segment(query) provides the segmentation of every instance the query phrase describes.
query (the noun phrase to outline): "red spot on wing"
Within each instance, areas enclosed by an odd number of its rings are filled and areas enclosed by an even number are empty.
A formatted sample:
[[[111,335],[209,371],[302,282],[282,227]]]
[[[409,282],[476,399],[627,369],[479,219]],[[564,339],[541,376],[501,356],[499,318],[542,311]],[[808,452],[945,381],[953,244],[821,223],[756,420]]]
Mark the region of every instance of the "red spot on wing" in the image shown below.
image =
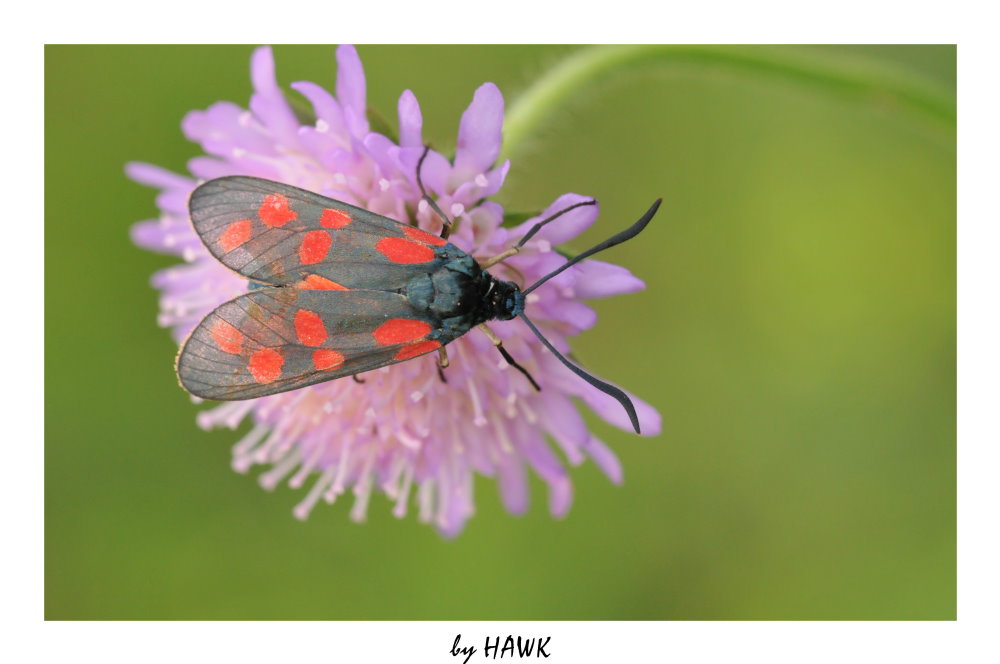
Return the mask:
[[[313,312],[306,310],[300,310],[295,314],[294,325],[299,341],[303,344],[309,346],[318,346],[324,342],[328,336],[327,331],[320,316]]]
[[[395,345],[414,341],[425,337],[431,330],[431,326],[423,321],[399,318],[395,318],[387,321],[374,330],[373,335],[378,345]]]
[[[397,352],[393,359],[396,361],[403,361],[431,351],[441,346],[440,342],[433,340],[427,340],[407,345]]]
[[[300,259],[303,264],[315,264],[325,259],[332,244],[332,238],[328,232],[319,230],[308,231],[304,236],[298,251]]]
[[[338,368],[343,365],[345,359],[343,355],[336,350],[328,349],[320,349],[313,352],[313,363],[317,370],[330,370]]]
[[[288,199],[283,195],[275,193],[266,196],[258,211],[261,221],[265,224],[272,227],[278,227],[282,226],[298,217],[298,213],[289,208]]]
[[[339,229],[344,227],[351,223],[352,219],[350,215],[345,211],[334,209],[324,209],[319,221],[320,225],[326,228]]]
[[[264,348],[253,353],[250,358],[248,365],[248,369],[256,382],[263,384],[272,382],[280,377],[284,359],[280,352],[272,348]]]
[[[224,352],[232,354],[240,354],[242,350],[242,344],[245,336],[238,330],[230,324],[223,320],[217,319],[213,324],[210,331],[211,336],[219,348]]]
[[[232,222],[219,237],[218,242],[223,251],[228,252],[245,243],[250,239],[252,231],[251,221],[248,219],[244,219]]]
[[[338,283],[316,274],[311,274],[295,284],[295,288],[302,289],[331,290],[348,290],[347,288]]]
[[[422,243],[437,246],[443,246],[448,243],[441,237],[433,235],[422,230],[411,226],[408,226],[403,229],[405,234],[411,239]]]
[[[406,264],[431,262],[434,258],[434,251],[429,247],[407,239],[392,237],[386,237],[376,242],[376,249],[392,262]]]

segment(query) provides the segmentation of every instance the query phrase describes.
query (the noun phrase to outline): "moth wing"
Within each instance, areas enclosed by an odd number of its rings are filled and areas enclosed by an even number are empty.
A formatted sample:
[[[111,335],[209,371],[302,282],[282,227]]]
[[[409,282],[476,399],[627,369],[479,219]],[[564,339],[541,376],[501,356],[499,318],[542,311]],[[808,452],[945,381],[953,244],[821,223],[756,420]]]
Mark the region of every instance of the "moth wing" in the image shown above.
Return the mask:
[[[374,369],[432,352],[452,340],[441,333],[439,321],[426,312],[413,308],[403,295],[381,291],[356,290],[338,291],[302,290],[292,288],[264,287],[249,292],[223,304],[203,319],[187,339],[178,355],[177,372],[182,386],[197,397],[219,400],[242,400],[274,394]]]
[[[442,239],[413,227],[349,204],[285,184],[247,176],[229,176],[208,181],[196,188],[190,197],[189,206],[194,229],[208,249],[220,262],[241,275],[260,283],[278,285],[298,285],[303,288],[395,290],[405,285],[410,277],[442,262],[436,250],[447,243]]]

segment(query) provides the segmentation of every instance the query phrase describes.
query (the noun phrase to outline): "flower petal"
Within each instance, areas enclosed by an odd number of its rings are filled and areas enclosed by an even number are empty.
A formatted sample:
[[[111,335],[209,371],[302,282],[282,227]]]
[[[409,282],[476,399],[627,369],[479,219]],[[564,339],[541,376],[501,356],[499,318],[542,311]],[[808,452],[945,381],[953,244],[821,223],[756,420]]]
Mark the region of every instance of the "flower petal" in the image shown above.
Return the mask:
[[[270,47],[264,46],[255,50],[251,59],[251,78],[255,93],[251,96],[250,109],[281,143],[289,147],[298,146],[297,135],[299,124],[276,80],[273,56]]]
[[[597,260],[589,259],[577,264],[575,272],[576,279],[573,287],[576,296],[582,298],[598,298],[635,292],[645,288],[644,282],[633,275],[624,267]]]
[[[623,473],[620,461],[611,449],[607,447],[604,443],[591,435],[584,447],[587,453],[593,460],[605,475],[615,484],[621,484],[623,480]]]
[[[556,390],[542,390],[542,417],[546,431],[557,443],[562,450],[570,464],[577,465],[584,460],[580,448],[590,439],[590,434],[582,417],[573,402],[560,392]]]
[[[490,196],[497,192],[503,184],[510,166],[508,159],[501,166],[486,173],[478,175],[472,180],[466,182],[458,187],[453,194],[454,199],[469,207],[474,206],[477,201]]]
[[[380,134],[374,132],[369,134],[363,139],[363,144],[368,154],[378,167],[380,173],[384,176],[388,175],[390,176],[399,170],[399,156],[400,148],[388,138]]]
[[[471,179],[490,170],[500,154],[504,108],[503,96],[494,83],[485,83],[477,90],[469,107],[463,114],[460,125],[451,184],[456,185]]]
[[[553,321],[562,321],[571,325],[575,333],[576,332],[592,328],[597,322],[597,313],[589,306],[581,301],[565,298],[551,298],[546,304],[550,306],[542,306],[543,310],[550,315]]]
[[[162,211],[182,217],[187,217],[187,205],[190,193],[188,190],[168,190],[161,191],[157,196],[156,201],[157,205]]]
[[[362,64],[355,48],[349,45],[341,45],[336,52],[338,67],[336,88],[338,100],[342,106],[349,131],[354,137],[363,138],[368,131],[368,123],[366,117],[366,82]]]
[[[565,517],[568,512],[573,500],[573,491],[572,482],[567,474],[557,480],[549,483],[549,507],[551,515],[555,518],[560,519]]]
[[[405,90],[400,97],[398,104],[399,134],[399,146],[404,147],[422,147],[422,114],[416,96],[409,90]]]
[[[491,253],[495,254],[507,248],[506,237],[506,229],[501,228],[503,217],[503,207],[489,200],[477,206],[467,214],[472,230],[472,244],[467,248],[474,253],[481,250],[480,248],[491,244],[497,244],[500,250]]]
[[[536,429],[527,427],[521,419],[518,429],[518,450],[528,462],[537,474],[548,483],[552,483],[558,481],[566,476],[566,471],[563,465],[548,446],[543,438]]]
[[[128,162],[125,168],[126,175],[131,179],[141,184],[164,189],[172,188],[181,189],[192,189],[195,183],[191,178],[177,174],[158,166],[142,162]]]
[[[527,511],[529,504],[529,494],[525,470],[519,458],[512,453],[501,453],[501,459],[497,467],[502,502],[506,510],[512,514],[519,515],[523,514]]]
[[[234,104],[221,102],[212,105],[206,111],[194,111],[187,113],[182,121],[182,129],[187,139],[200,143],[207,153],[230,159],[236,154],[249,153],[268,155],[276,155],[274,139],[261,129],[250,112]]]
[[[316,130],[329,136],[343,147],[349,146],[349,142],[346,138],[347,131],[342,109],[336,99],[320,86],[310,82],[303,81],[290,84],[291,88],[303,95],[312,105],[317,119]]]
[[[232,175],[240,174],[241,172],[231,163],[211,157],[200,156],[190,159],[187,165],[190,172],[199,178],[205,180]]]
[[[148,220],[133,224],[130,228],[130,237],[133,243],[143,248],[161,253],[169,253],[178,254],[181,253],[168,243],[166,239],[167,232],[162,225],[156,220]]]

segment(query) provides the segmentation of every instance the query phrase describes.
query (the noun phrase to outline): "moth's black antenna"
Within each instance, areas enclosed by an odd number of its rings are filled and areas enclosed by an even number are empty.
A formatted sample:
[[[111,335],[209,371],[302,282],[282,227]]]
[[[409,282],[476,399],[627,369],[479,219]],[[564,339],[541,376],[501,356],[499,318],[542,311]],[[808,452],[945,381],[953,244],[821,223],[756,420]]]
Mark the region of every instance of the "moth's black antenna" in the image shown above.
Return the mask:
[[[600,380],[573,364],[553,347],[523,312],[518,315],[553,355],[557,358],[568,368],[595,388],[615,398],[625,408],[636,434],[640,433],[639,421],[633,404],[629,398],[621,389]],[[537,281],[522,292],[525,296],[542,284],[571,266],[592,255],[633,238],[643,230],[658,210],[663,199],[657,199],[643,216],[630,227],[571,259],[557,269]],[[519,247],[545,224],[564,213],[580,205],[595,204],[597,201],[588,201],[570,207],[536,225],[521,241]]]
[[[427,202],[434,211],[441,219],[443,224],[441,234],[442,239],[447,239],[451,231],[452,221],[444,213],[438,205],[427,193],[422,180],[422,169],[424,162],[430,151],[430,145],[426,144],[417,165],[416,174],[417,182],[422,195],[422,199]]]
[[[644,215],[630,227],[571,259],[557,269],[537,281],[529,287],[522,291],[525,296],[542,284],[571,266],[594,254],[624,242],[638,235],[646,226],[655,214],[662,201],[662,198],[656,200]]]
[[[566,213],[572,210],[583,206],[592,205],[596,205],[597,201],[592,199],[587,201],[580,202],[569,206],[557,212],[534,225],[519,241],[516,246],[521,247],[546,225]]]
[[[636,433],[640,434],[640,427],[636,411],[630,399],[621,389],[600,380],[574,365],[558,351],[552,345],[541,333],[531,321],[522,312],[519,316],[550,351],[568,368],[594,387],[618,400],[626,411]]]

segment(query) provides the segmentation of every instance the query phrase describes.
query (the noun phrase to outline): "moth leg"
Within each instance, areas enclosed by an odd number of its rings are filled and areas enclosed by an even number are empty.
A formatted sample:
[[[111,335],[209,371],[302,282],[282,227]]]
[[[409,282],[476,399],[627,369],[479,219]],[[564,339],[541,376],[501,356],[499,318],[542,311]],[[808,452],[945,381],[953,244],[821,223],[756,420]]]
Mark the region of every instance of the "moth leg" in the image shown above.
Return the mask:
[[[422,195],[422,199],[428,203],[438,216],[442,219],[443,225],[440,238],[447,239],[451,231],[452,222],[444,213],[438,205],[427,193],[422,180],[422,167],[430,149],[430,145],[426,145],[424,150],[417,164],[416,179]]]
[[[522,246],[518,245],[508,249],[501,253],[480,263],[480,265],[483,269],[487,269],[492,266],[520,252]]]
[[[533,378],[529,372],[516,362],[506,349],[503,347],[501,339],[484,323],[477,326],[489,339],[508,363],[523,374],[529,381],[536,391],[541,391],[541,388]]]
[[[442,347],[438,349],[438,360],[437,369],[440,380],[444,383],[448,383],[444,373],[444,369],[450,366],[450,361],[447,355],[446,347]]]

